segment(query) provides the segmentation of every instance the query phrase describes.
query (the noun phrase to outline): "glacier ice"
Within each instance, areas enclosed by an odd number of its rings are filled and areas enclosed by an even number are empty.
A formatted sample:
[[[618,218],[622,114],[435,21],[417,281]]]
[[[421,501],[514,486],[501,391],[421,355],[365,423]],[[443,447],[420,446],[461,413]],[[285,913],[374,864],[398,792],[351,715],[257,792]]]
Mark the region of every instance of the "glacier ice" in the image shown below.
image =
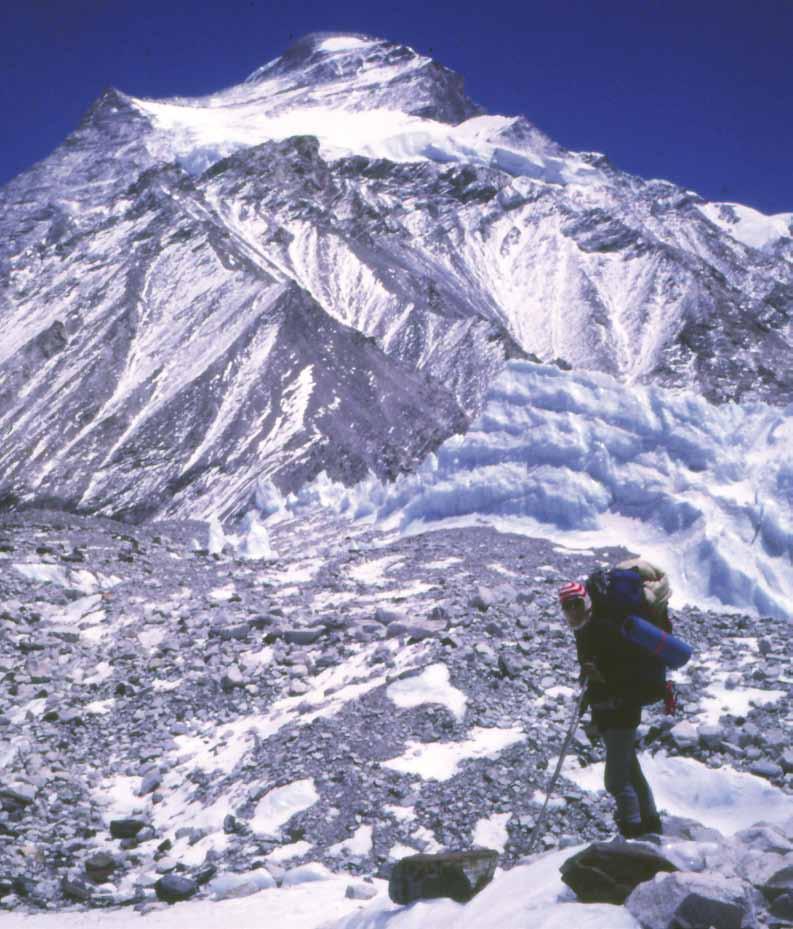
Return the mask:
[[[451,438],[415,472],[387,485],[371,477],[348,490],[322,477],[287,500],[290,508],[327,505],[354,518],[369,518],[409,534],[442,524],[487,520],[506,530],[544,535],[570,546],[624,545],[661,563],[672,576],[676,601],[741,608],[776,617],[793,617],[793,465],[789,462],[793,440],[793,407],[781,409],[758,403],[713,405],[695,393],[647,386],[627,386],[602,373],[565,372],[555,366],[513,360],[492,385],[482,411],[466,435]]]

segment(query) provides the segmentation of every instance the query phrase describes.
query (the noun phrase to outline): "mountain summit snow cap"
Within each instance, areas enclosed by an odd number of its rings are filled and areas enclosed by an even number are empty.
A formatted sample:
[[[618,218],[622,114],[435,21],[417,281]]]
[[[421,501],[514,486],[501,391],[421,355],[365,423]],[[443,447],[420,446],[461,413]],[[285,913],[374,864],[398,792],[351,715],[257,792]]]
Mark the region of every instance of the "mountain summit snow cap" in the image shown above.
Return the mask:
[[[358,112],[370,110],[390,110],[453,125],[482,114],[483,110],[465,96],[463,78],[409,46],[360,33],[317,32],[301,37],[290,45],[283,54],[252,73],[241,86],[229,89],[231,93],[252,99],[261,94],[270,113],[284,114],[296,108],[317,108]]]
[[[289,45],[282,55],[259,68],[246,79],[246,83],[256,83],[261,80],[304,68],[308,65],[317,64],[321,58],[342,53],[359,53],[377,46],[386,46],[392,44],[383,39],[359,33],[315,32],[300,37]]]

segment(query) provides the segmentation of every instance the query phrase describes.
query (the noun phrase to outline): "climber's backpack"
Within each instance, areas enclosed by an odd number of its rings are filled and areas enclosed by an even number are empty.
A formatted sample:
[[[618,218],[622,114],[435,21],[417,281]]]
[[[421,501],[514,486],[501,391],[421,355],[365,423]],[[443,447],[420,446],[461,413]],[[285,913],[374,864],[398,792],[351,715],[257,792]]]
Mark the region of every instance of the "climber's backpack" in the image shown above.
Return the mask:
[[[646,590],[646,580],[637,567],[618,567],[596,569],[587,579],[586,586],[592,602],[593,612],[616,623],[620,622],[630,616],[637,616],[644,619],[666,632],[671,632],[672,628],[665,602],[653,604],[649,600]]]

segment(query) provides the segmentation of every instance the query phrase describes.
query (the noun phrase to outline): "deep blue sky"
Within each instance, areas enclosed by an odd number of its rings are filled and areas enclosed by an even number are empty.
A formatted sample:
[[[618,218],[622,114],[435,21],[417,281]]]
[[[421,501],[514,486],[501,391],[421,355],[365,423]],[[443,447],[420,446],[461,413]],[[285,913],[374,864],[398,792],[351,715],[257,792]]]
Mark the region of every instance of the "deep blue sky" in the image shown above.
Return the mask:
[[[523,0],[514,4],[445,2],[374,0],[247,0],[216,3],[175,0],[5,0],[0,11],[0,119],[4,141],[0,148],[0,185],[54,149],[77,124],[84,111],[109,84],[137,96],[198,95],[237,83],[259,66],[282,52],[293,37],[319,30],[366,32],[408,44],[464,75],[468,95],[492,113],[523,114],[566,148],[604,151],[617,166],[646,177],[664,177],[696,190],[707,198],[740,201],[769,213],[793,211],[793,61],[793,0],[631,0]]]

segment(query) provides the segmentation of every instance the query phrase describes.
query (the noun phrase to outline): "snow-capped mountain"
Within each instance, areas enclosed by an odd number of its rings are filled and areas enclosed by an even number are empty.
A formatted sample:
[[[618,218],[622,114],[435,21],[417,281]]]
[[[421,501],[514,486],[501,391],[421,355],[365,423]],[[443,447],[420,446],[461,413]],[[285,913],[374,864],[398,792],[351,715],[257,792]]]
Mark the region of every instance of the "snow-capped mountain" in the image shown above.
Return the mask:
[[[599,154],[566,152],[522,117],[486,116],[464,96],[461,78],[409,48],[366,36],[317,34],[303,39],[237,86],[200,99],[143,100],[107,90],[59,150],[0,190],[0,489],[6,502],[31,500],[138,520],[160,515],[228,515],[245,511],[260,477],[272,477],[282,489],[294,490],[323,470],[348,484],[370,471],[386,479],[411,468],[446,437],[463,430],[480,409],[488,386],[509,358],[530,356],[608,372],[623,381],[694,387],[713,402],[751,397],[782,404],[793,398],[789,359],[793,333],[793,243],[790,216],[765,217],[734,205],[710,204],[670,183],[625,175]]]

